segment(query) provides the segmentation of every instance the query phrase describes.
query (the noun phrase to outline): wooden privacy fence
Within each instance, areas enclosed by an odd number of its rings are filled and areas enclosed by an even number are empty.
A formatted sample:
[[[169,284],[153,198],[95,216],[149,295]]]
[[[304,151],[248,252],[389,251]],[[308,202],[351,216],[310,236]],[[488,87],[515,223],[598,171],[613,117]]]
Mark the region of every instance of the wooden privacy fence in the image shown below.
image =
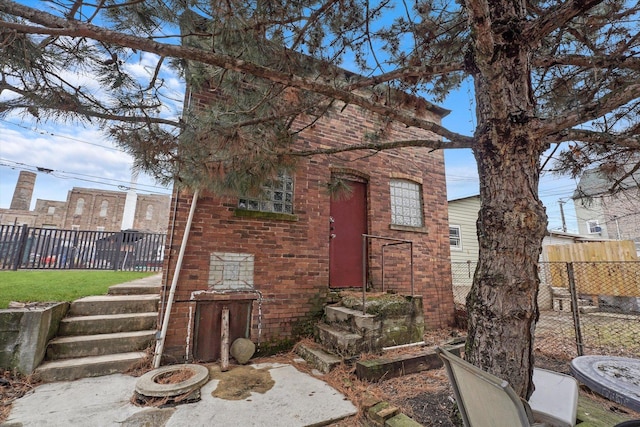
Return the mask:
[[[569,288],[569,280],[566,268],[566,263],[572,263],[575,283],[579,294],[588,295],[607,295],[625,297],[640,297],[640,261],[637,256],[635,246],[632,241],[612,241],[608,242],[595,242],[549,246],[545,248],[546,254],[549,261],[548,268],[544,270],[541,278],[544,283],[557,288]]]
[[[166,235],[133,231],[108,232],[53,229],[11,225],[9,226],[0,226],[0,269],[8,270],[27,269],[81,269],[155,271],[160,270],[162,266]]]

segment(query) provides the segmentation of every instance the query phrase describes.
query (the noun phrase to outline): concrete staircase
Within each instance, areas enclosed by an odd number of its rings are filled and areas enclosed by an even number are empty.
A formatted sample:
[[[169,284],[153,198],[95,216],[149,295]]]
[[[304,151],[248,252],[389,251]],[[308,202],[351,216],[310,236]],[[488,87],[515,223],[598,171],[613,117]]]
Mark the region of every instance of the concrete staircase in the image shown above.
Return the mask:
[[[146,355],[145,351],[155,340],[160,288],[160,276],[152,276],[147,278],[113,286],[109,290],[109,294],[104,296],[92,296],[79,299],[71,303],[67,316],[61,321],[57,336],[48,343],[45,360],[36,370],[36,374],[45,382],[71,380],[85,377],[100,376],[128,370],[133,364],[142,362]]]
[[[301,345],[297,347],[298,354],[322,372],[327,373],[336,365],[345,360],[350,360],[365,352],[376,353],[387,347],[422,341],[424,330],[424,321],[422,309],[422,299],[418,297],[411,298],[395,295],[390,298],[382,296],[383,302],[375,301],[367,302],[367,311],[363,313],[361,300],[348,298],[344,298],[340,303],[326,306],[324,310],[323,321],[316,325],[316,345]]]
[[[571,295],[569,289],[561,287],[552,287],[551,290],[552,294],[553,308],[554,311],[566,311],[571,312]],[[589,313],[598,311],[599,309],[589,298],[577,298],[579,313]]]

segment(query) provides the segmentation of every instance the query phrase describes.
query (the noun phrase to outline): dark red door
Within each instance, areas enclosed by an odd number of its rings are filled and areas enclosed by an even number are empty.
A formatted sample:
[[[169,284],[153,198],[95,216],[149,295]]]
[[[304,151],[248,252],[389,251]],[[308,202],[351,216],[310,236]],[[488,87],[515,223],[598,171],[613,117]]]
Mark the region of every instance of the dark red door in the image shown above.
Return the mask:
[[[363,287],[363,263],[362,234],[367,234],[366,195],[366,183],[353,181],[346,181],[352,190],[348,196],[332,198],[330,209],[331,213],[330,262],[330,287],[334,288],[357,287]]]

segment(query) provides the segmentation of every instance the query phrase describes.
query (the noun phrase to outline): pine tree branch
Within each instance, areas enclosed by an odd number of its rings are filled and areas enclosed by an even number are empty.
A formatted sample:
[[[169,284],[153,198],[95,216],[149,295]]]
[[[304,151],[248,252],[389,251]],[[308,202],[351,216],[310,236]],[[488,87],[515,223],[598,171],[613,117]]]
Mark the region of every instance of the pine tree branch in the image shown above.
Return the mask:
[[[10,85],[5,82],[0,82],[0,93],[4,90],[8,90],[21,95],[25,101],[19,99],[12,99],[4,102],[0,102],[0,111],[5,111],[9,109],[29,109],[48,110],[61,113],[72,114],[78,116],[84,116],[88,118],[95,118],[103,120],[109,120],[130,123],[162,124],[178,128],[182,127],[182,122],[145,115],[137,115],[133,116],[114,113],[97,111],[87,106],[72,101],[71,96],[59,100],[59,104],[53,105],[49,102],[45,102],[31,92],[22,90]],[[137,109],[143,108],[138,105]]]
[[[452,131],[427,119],[422,119],[393,106],[387,106],[368,97],[343,90],[332,85],[320,82],[316,79],[286,73],[226,55],[191,47],[161,43],[147,38],[130,35],[106,29],[90,24],[62,19],[48,13],[39,11],[8,0],[0,0],[0,11],[26,19],[44,27],[0,21],[0,25],[23,33],[77,37],[85,37],[105,43],[110,43],[164,56],[190,60],[260,77],[270,81],[324,95],[351,104],[359,106],[369,111],[385,116],[408,126],[430,131],[447,139],[468,145],[473,143],[473,138]]]
[[[555,30],[562,27],[569,21],[604,1],[605,0],[569,0],[546,10],[541,13],[539,18],[529,22],[525,26],[521,35],[521,40],[527,43],[531,46],[537,45],[542,39]]]
[[[627,133],[615,134],[608,132],[601,132],[577,129],[567,129],[547,137],[550,143],[559,143],[569,141],[574,141],[604,145],[609,145],[614,144],[623,147],[635,149],[640,149],[640,135]]]
[[[393,71],[368,78],[361,78],[343,88],[348,91],[366,87],[371,87],[380,84],[395,80],[401,80],[409,78],[424,78],[459,71],[463,71],[465,66],[463,62],[454,61],[450,63],[435,64],[418,66],[401,68]]]
[[[597,99],[582,105],[572,112],[566,112],[561,116],[552,120],[541,121],[541,125],[545,134],[550,136],[556,134],[580,124],[589,122],[603,116],[608,113],[640,97],[640,83],[635,81],[623,83],[607,94]]]
[[[533,61],[534,66],[547,68],[555,66],[574,66],[586,68],[605,68],[628,69],[636,71],[640,71],[640,58],[622,55],[614,56],[588,56],[575,54],[553,57],[536,57]]]
[[[374,142],[358,144],[340,147],[328,148],[323,148],[312,150],[297,151],[287,152],[288,155],[301,156],[308,156],[325,154],[334,154],[355,151],[368,150],[381,151],[400,148],[413,147],[420,147],[429,148],[433,150],[446,149],[472,148],[472,144],[467,143],[466,141],[446,142],[436,139],[431,140],[427,139],[419,139],[417,140],[404,140],[389,142]]]

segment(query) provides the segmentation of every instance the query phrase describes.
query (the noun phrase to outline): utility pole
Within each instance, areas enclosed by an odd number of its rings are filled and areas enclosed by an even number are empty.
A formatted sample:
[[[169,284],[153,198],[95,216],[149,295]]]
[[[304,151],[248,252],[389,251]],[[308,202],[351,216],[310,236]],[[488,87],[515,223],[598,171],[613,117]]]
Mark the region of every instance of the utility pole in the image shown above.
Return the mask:
[[[562,224],[562,231],[565,232],[567,231],[566,222],[563,207],[564,203],[566,203],[567,202],[559,198],[558,204],[559,202],[561,216]]]

